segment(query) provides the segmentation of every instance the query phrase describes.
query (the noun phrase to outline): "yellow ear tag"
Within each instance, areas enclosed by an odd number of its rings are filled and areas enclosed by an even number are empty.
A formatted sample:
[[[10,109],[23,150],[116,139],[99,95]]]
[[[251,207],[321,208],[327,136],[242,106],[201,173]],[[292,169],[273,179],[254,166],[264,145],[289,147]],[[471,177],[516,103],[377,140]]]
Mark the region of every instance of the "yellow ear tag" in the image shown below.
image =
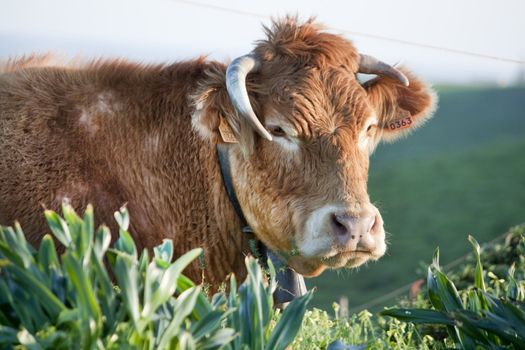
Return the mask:
[[[223,141],[226,143],[238,143],[237,139],[230,126],[224,119],[225,118],[220,118],[219,131]]]
[[[409,111],[402,109],[401,110],[400,115],[401,119],[396,120],[389,123],[388,126],[390,130],[397,130],[411,127],[413,124],[413,120],[411,115]]]

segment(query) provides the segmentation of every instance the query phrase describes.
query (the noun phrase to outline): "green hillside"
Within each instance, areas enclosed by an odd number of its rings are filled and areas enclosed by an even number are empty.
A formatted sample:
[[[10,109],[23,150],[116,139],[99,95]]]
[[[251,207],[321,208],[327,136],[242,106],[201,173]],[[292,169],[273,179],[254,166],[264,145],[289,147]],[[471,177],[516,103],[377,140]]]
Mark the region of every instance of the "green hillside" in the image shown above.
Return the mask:
[[[420,277],[417,271],[421,262],[431,256],[436,245],[441,247],[443,265],[467,253],[468,249],[463,243],[468,233],[474,234],[480,242],[489,241],[508,227],[525,221],[525,88],[478,88],[474,89],[453,89],[440,92],[439,108],[434,119],[408,138],[394,144],[381,146],[372,157],[369,185],[370,197],[381,210],[388,234],[389,250],[384,258],[357,270],[325,273],[320,277],[306,281],[309,286],[318,286],[314,304],[326,309],[343,295],[348,296],[350,309],[354,309]]]

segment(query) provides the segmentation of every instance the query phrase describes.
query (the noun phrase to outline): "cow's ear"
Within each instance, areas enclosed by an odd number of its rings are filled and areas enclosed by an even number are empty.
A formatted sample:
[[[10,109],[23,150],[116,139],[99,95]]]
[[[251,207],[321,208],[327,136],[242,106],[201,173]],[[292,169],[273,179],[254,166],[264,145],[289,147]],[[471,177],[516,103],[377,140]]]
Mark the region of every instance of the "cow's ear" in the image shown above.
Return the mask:
[[[416,128],[424,124],[432,115],[435,110],[437,102],[437,95],[431,88],[405,69],[400,69],[409,78],[409,86],[406,86],[396,80],[386,77],[379,77],[369,82],[365,83],[365,88],[367,92],[370,103],[377,113],[378,119],[378,126],[382,132],[378,133],[380,140],[389,142],[394,141],[401,137],[406,135]]]
[[[206,78],[200,84],[192,98],[192,102],[194,110],[192,116],[192,123],[193,127],[202,138],[209,140],[213,143],[227,143],[238,144],[245,153],[250,152],[254,147],[254,134],[252,129],[238,114],[231,103],[226,89],[225,78],[225,67],[215,67],[206,72]]]

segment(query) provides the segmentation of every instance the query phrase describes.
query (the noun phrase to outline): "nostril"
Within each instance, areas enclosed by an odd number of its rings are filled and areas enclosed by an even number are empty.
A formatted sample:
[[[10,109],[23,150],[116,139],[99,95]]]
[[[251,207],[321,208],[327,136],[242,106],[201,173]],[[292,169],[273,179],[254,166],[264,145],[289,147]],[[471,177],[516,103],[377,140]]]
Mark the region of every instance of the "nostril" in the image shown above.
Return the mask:
[[[339,236],[346,236],[348,232],[347,228],[346,227],[339,219],[336,214],[332,214],[331,217],[331,221],[334,232]]]

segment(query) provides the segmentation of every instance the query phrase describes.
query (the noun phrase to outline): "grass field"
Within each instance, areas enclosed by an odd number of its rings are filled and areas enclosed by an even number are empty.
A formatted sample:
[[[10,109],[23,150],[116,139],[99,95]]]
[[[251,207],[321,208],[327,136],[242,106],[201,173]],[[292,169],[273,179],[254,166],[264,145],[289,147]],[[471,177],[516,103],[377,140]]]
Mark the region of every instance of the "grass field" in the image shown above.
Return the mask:
[[[313,305],[326,309],[343,295],[348,297],[350,310],[357,309],[369,302],[422,276],[418,271],[422,261],[428,260],[436,246],[442,247],[442,261],[444,265],[468,252],[466,238],[469,233],[474,234],[480,243],[488,241],[505,231],[508,227],[525,221],[525,88],[470,88],[439,89],[440,103],[435,117],[424,127],[406,139],[393,144],[380,146],[372,157],[369,185],[371,198],[381,210],[389,237],[389,250],[386,256],[379,261],[352,271],[328,272],[317,278],[307,280],[307,284],[318,288]],[[376,310],[392,302],[391,300],[372,308]]]

